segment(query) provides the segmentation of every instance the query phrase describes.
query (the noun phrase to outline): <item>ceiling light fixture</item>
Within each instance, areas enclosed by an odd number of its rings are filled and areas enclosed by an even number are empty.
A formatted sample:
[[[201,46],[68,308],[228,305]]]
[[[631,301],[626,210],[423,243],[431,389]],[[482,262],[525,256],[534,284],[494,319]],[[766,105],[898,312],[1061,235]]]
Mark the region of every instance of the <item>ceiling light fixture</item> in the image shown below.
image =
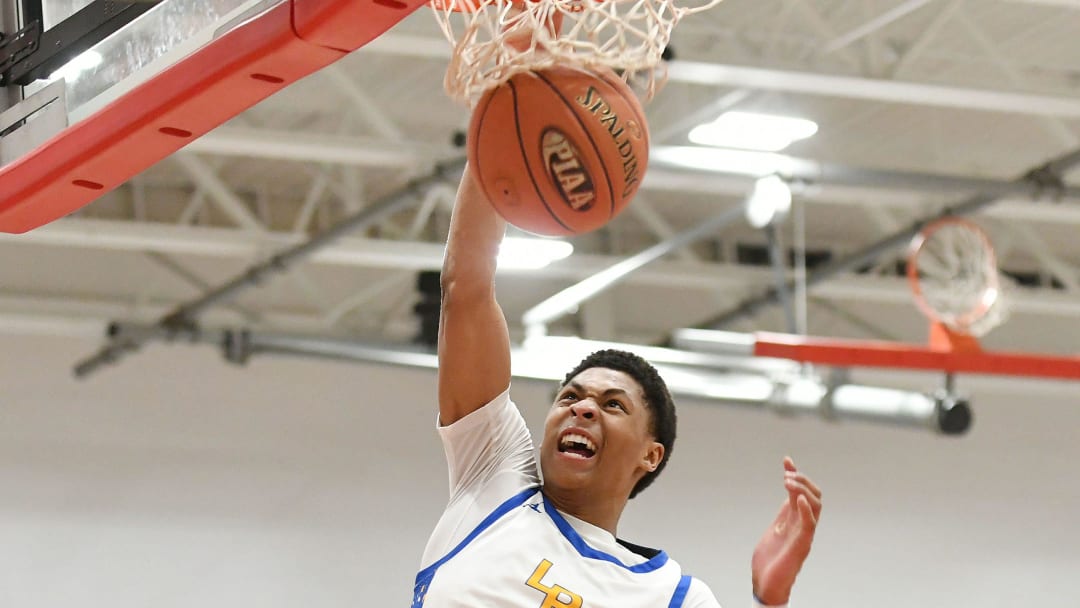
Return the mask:
[[[784,149],[794,142],[810,137],[818,131],[818,125],[814,122],[806,119],[746,112],[730,111],[723,114],[713,122],[701,124],[690,131],[689,138],[691,142],[702,145],[769,152],[776,152]]]
[[[791,207],[792,201],[792,193],[788,184],[776,174],[757,179],[752,192],[745,203],[745,212],[747,220],[751,226],[760,229],[780,222],[785,218]]]
[[[819,169],[816,164],[774,153],[691,146],[661,146],[650,150],[650,164],[654,166],[667,166],[743,176],[762,177],[776,173],[788,175],[799,174]]]
[[[553,262],[568,257],[573,251],[573,245],[567,241],[552,239],[506,236],[500,245],[497,261],[499,270],[522,270],[543,268]]]

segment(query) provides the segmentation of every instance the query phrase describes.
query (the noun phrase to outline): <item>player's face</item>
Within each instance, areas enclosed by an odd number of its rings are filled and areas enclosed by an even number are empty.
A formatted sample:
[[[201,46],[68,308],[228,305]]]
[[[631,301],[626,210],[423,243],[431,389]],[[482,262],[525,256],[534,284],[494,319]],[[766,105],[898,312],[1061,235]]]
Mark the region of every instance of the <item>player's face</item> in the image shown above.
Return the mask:
[[[663,455],[663,446],[655,440],[651,430],[651,414],[640,385],[627,373],[605,368],[590,368],[581,372],[560,390],[546,420],[544,437],[541,448],[541,466],[547,493],[564,491],[589,493],[583,500],[625,499],[640,478],[657,467]]]

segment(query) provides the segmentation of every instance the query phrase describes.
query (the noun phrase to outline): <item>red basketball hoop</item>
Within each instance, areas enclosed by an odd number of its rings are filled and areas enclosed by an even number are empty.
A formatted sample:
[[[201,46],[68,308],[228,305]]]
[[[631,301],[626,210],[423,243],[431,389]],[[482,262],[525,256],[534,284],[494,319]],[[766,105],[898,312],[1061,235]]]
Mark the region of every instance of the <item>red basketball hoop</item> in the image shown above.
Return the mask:
[[[998,269],[996,256],[990,239],[979,226],[970,221],[955,217],[945,217],[929,224],[912,241],[908,254],[907,274],[917,307],[934,323],[938,323],[959,334],[978,337],[984,335],[1004,321],[1007,316],[1006,298],[1003,292],[1005,282]]]

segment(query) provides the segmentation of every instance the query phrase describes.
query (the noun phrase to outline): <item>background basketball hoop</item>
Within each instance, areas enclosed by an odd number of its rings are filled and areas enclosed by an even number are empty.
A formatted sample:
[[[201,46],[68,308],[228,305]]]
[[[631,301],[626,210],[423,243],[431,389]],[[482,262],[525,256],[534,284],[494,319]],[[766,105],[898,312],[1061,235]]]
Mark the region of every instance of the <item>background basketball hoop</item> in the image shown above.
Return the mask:
[[[454,50],[444,83],[447,93],[454,99],[472,106],[484,91],[504,82],[516,74],[555,66],[604,67],[618,71],[647,100],[663,83],[663,72],[657,69],[674,27],[684,16],[711,8],[723,0],[708,0],[696,6],[675,6],[674,0],[432,0],[433,13]]]
[[[1008,312],[1007,281],[999,272],[995,252],[987,234],[977,225],[967,220],[955,217],[945,217],[929,224],[912,241],[908,254],[907,273],[916,304],[929,319],[958,334],[976,337],[983,336],[1006,320]]]

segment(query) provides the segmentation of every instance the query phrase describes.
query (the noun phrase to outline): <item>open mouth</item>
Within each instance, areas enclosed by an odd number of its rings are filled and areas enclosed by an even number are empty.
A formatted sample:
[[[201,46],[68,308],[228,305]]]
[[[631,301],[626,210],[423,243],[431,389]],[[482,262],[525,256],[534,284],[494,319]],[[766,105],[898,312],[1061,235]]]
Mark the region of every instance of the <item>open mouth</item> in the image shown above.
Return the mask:
[[[567,433],[561,437],[558,446],[559,452],[585,459],[593,457],[596,452],[596,447],[593,441],[582,435],[574,433]]]

